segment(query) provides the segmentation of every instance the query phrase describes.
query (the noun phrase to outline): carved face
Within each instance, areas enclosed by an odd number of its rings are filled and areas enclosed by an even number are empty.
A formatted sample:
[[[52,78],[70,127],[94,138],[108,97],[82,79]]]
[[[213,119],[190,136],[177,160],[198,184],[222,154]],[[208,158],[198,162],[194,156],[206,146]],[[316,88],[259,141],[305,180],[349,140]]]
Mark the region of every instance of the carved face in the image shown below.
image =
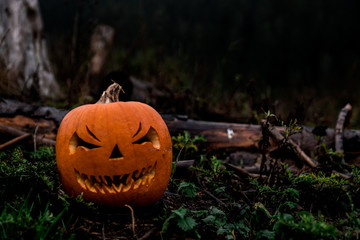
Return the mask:
[[[118,102],[114,103],[86,105],[77,108],[68,113],[63,120],[59,128],[56,142],[57,164],[63,186],[68,195],[76,196],[82,193],[85,200],[109,206],[120,206],[127,204],[134,206],[148,205],[160,199],[168,185],[172,164],[172,150],[171,139],[167,127],[159,114],[152,108],[145,104],[137,102]]]

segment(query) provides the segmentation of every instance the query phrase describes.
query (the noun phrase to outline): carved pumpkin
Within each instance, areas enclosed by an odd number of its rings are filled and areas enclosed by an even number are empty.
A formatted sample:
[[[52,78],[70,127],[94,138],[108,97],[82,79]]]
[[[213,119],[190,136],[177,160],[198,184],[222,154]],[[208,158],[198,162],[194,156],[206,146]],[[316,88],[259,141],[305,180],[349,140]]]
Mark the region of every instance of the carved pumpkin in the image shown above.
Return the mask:
[[[161,198],[169,182],[172,164],[172,148],[170,134],[162,118],[154,109],[147,105],[139,102],[114,102],[102,104],[98,102],[97,104],[84,105],[69,112],[62,121],[58,131],[56,143],[57,165],[63,186],[67,194],[76,196],[82,193],[85,200],[108,206],[122,206],[126,204],[133,206],[144,206],[155,202]]]

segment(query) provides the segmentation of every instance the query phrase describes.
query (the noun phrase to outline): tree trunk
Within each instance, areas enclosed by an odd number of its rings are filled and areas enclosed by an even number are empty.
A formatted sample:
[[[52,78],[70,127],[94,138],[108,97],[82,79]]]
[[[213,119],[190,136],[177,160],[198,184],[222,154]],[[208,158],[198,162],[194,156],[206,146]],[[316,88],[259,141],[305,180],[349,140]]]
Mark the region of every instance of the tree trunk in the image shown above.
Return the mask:
[[[105,25],[98,25],[95,29],[91,37],[90,44],[90,55],[92,55],[91,59],[88,66],[88,70],[85,77],[85,83],[81,90],[83,96],[91,95],[97,98],[102,94],[96,95],[99,91],[99,84],[104,76],[104,65],[108,54],[111,48],[114,39],[114,34],[115,34],[114,30],[111,26]],[[104,91],[105,89],[101,90]]]
[[[37,96],[42,99],[55,99],[61,96],[60,89],[56,81],[49,61],[47,55],[47,51],[42,29],[43,29],[38,0],[0,0],[0,60],[5,68],[7,83],[6,83],[9,94],[34,98]]]

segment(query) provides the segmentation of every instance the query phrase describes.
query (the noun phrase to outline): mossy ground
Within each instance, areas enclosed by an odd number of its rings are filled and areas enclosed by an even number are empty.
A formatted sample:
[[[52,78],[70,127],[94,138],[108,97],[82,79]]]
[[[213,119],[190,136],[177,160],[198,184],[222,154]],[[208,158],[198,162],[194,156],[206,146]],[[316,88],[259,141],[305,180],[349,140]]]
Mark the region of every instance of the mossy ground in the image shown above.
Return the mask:
[[[227,169],[217,157],[210,155],[196,146],[203,140],[199,137],[193,138],[186,134],[181,136],[173,137],[175,160],[182,148],[180,158],[185,157],[195,159],[195,163],[185,175],[175,169],[167,190],[163,197],[154,206],[133,209],[135,224],[133,233],[132,218],[130,208],[108,209],[85,202],[80,198],[69,198],[62,189],[57,170],[54,148],[42,147],[35,153],[21,146],[15,146],[0,153],[0,239],[162,239],[304,239],[357,239],[360,228],[359,212],[360,188],[360,168],[350,165],[351,178],[345,179],[324,169],[312,170],[308,169],[300,174],[293,174],[287,165],[280,161],[276,178],[272,180],[272,176],[264,175],[260,178],[245,178]]]

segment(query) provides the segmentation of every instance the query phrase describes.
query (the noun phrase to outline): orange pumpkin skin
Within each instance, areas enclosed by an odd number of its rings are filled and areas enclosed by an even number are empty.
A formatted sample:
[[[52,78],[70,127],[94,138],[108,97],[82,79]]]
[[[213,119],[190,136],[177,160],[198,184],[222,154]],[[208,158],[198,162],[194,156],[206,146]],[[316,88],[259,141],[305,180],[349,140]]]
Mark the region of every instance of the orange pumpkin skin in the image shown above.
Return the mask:
[[[171,138],[166,125],[161,117],[154,109],[147,105],[139,102],[116,102],[112,103],[84,105],[69,112],[64,118],[60,125],[56,141],[57,165],[63,187],[66,193],[71,196],[79,196],[82,192],[84,200],[108,206],[123,206],[127,204],[134,206],[143,206],[151,204],[159,200],[166,190],[170,177],[172,165],[172,147]]]

